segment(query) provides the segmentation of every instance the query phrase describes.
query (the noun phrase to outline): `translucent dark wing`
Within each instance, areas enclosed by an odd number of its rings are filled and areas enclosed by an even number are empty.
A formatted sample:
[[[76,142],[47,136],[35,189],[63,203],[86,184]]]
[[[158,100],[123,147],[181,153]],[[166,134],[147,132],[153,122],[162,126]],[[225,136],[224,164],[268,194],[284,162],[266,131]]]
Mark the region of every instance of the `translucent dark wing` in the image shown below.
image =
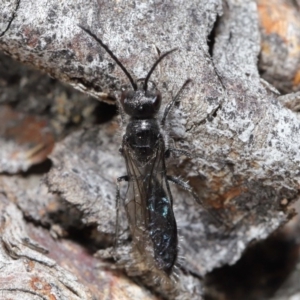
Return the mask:
[[[133,153],[128,145],[124,143],[124,152],[129,180],[128,192],[125,204],[130,230],[132,235],[133,243],[144,259],[153,262],[153,257],[158,268],[169,272],[175,262],[177,254],[177,230],[176,223],[172,208],[172,197],[167,180],[164,157],[165,153],[165,149],[163,140],[159,139],[156,144],[153,156],[148,159],[146,163],[142,164],[136,160]]]

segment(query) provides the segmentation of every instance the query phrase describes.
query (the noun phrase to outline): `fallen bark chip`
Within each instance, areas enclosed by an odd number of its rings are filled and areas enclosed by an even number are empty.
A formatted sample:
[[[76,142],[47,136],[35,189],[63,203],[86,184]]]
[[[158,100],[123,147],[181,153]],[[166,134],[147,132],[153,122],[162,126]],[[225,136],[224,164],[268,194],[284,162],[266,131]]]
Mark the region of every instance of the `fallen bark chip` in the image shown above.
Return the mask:
[[[9,106],[0,106],[0,141],[1,145],[0,152],[0,172],[15,173],[22,171],[26,171],[33,165],[42,162],[47,159],[48,155],[50,154],[54,146],[54,137],[50,129],[47,124],[47,121],[39,117],[27,115],[19,112],[13,111]]]

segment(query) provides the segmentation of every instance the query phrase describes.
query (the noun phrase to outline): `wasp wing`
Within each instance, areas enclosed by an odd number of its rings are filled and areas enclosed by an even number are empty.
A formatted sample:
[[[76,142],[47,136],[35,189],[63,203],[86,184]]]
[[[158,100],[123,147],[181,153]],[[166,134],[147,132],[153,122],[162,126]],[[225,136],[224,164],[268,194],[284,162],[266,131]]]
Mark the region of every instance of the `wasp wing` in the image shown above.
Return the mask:
[[[150,255],[155,261],[157,267],[169,273],[174,265],[177,255],[177,230],[176,223],[172,207],[173,203],[172,197],[168,183],[166,174],[165,159],[165,147],[163,139],[158,139],[152,154],[146,161],[142,163],[138,161],[129,145],[125,142],[123,147],[129,180],[128,190],[125,205],[129,225],[134,245],[137,249],[144,259]]]

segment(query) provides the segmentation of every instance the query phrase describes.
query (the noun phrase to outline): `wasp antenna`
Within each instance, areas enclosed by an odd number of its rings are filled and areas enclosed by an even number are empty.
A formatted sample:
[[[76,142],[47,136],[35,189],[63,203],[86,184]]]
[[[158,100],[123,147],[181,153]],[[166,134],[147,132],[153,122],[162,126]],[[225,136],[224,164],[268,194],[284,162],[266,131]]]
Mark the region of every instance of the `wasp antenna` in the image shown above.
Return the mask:
[[[95,40],[102,46],[111,57],[123,71],[129,80],[134,90],[137,90],[137,85],[130,74],[124,66],[114,54],[109,48],[106,44],[103,43],[101,39],[100,39],[88,29],[87,29],[82,26],[78,24],[79,27],[83,30]]]
[[[164,57],[165,59],[165,57],[173,52],[179,50],[176,48],[173,49],[165,53],[157,59],[148,73],[145,79],[143,87],[144,91],[147,91],[147,87],[148,83],[149,80],[151,75],[157,66]]]

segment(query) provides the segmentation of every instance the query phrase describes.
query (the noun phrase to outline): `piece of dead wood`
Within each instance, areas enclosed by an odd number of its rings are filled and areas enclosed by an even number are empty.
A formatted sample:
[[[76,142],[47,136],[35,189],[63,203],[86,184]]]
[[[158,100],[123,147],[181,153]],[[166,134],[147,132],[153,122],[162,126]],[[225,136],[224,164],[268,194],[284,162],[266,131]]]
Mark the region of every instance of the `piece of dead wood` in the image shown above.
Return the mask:
[[[259,65],[260,72],[264,79],[277,87],[282,93],[291,93],[291,91],[299,91],[300,87],[300,73],[299,69],[300,65],[300,54],[299,50],[300,44],[300,21],[299,17],[300,7],[300,1],[288,0],[276,0],[272,1],[264,0],[257,0],[259,22],[261,30],[261,49]]]
[[[30,224],[26,224],[19,209],[1,193],[0,206],[2,220],[1,223],[1,240],[0,255],[1,274],[0,278],[1,290],[0,299],[21,299],[81,299],[104,299],[111,294],[116,299],[129,299],[133,294],[141,299],[155,299],[149,292],[133,284],[121,274],[112,274],[110,272],[94,267],[98,262],[85,248],[69,240],[56,241],[51,238],[45,229],[35,227]],[[48,248],[40,246],[43,245]]]
[[[104,40],[136,78],[143,78],[158,55],[157,48],[163,52],[175,47],[180,49],[162,63],[153,77],[163,95],[164,103],[168,102],[187,78],[191,78],[193,82],[182,101],[180,110],[175,110],[170,119],[170,135],[179,147],[191,151],[194,155],[193,159],[181,160],[179,166],[171,162],[169,171],[188,179],[204,203],[213,208],[229,227],[217,224],[204,209],[193,203],[191,196],[172,186],[176,204],[175,212],[180,231],[180,254],[185,258],[180,268],[194,275],[191,286],[186,283],[184,274],[180,279],[192,298],[196,286],[202,291],[201,283],[197,280],[212,270],[225,264],[234,264],[252,240],[263,239],[288,220],[287,204],[297,199],[299,188],[299,122],[295,113],[281,105],[278,95],[260,77],[257,67],[257,60],[260,50],[260,38],[256,3],[252,1],[207,1],[136,3],[102,1],[79,4],[73,1],[60,3],[45,1],[37,3],[22,1],[14,3],[6,2],[3,11],[12,18],[2,16],[0,48],[12,57],[45,71],[52,76],[69,83],[89,94],[99,98],[108,93],[112,96],[105,101],[112,101],[113,91],[120,90],[127,80],[122,72],[99,46],[76,25],[80,24],[87,27]],[[81,214],[83,226],[96,226],[99,238],[107,243],[107,236],[113,236],[115,223],[114,194],[116,177],[125,174],[124,164],[117,150],[121,140],[113,124],[80,131],[69,136],[57,145],[51,157],[54,165],[45,180],[51,191],[59,194],[62,200],[76,208]],[[207,38],[213,30],[214,34],[211,49],[214,54],[210,58]]]

